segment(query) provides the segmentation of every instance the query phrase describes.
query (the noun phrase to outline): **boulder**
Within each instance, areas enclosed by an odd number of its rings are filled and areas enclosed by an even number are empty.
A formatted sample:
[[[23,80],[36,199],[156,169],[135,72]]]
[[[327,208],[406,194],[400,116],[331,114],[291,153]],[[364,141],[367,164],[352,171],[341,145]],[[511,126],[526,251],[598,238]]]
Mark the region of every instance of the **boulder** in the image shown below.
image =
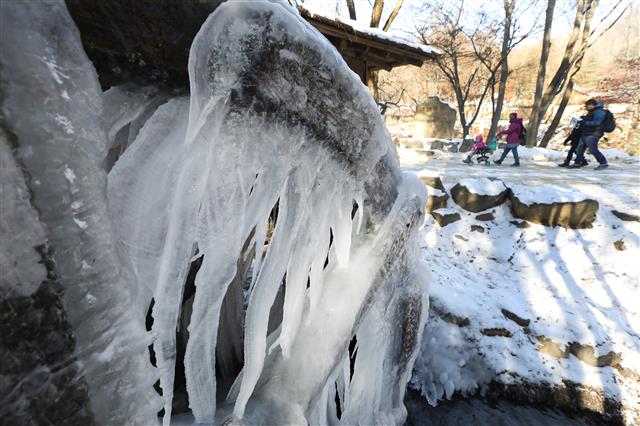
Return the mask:
[[[511,337],[514,335],[510,331],[504,328],[485,328],[480,330],[481,333],[486,336],[493,337]]]
[[[456,110],[446,103],[441,101],[436,95],[428,98],[422,103],[417,106],[414,118],[414,135],[420,137],[448,138],[453,136],[456,119]]]
[[[614,210],[611,210],[612,214],[619,218],[620,220],[625,221],[633,221],[640,222],[640,216]]]
[[[438,189],[443,192],[447,192],[444,186],[440,177],[438,176],[419,176],[419,177],[422,181],[426,185],[432,188]]]
[[[427,198],[426,205],[426,212],[430,213],[435,210],[446,208],[449,197],[446,193],[438,190],[433,191],[429,191]]]
[[[511,220],[510,223],[518,228],[524,229],[529,228],[532,226],[528,223],[529,222],[516,220]]]
[[[476,216],[476,219],[480,221],[491,221],[495,219],[495,217],[493,213],[491,212],[487,212],[489,213],[484,213]]]
[[[624,240],[622,239],[618,240],[616,240],[613,244],[617,251],[622,251],[626,250],[626,246]]]
[[[439,140],[435,140],[430,143],[430,149],[433,150],[444,150],[445,144],[448,142],[440,140]]]
[[[471,231],[476,232],[483,233],[485,232],[485,228],[479,225],[471,225]]]
[[[466,210],[476,213],[495,207],[504,203],[509,196],[509,189],[504,186],[501,181],[484,178],[482,179],[465,179],[456,184],[450,191],[453,199],[456,203]]]
[[[444,227],[450,224],[460,220],[461,218],[460,214],[451,209],[442,208],[437,210],[432,211],[431,214],[435,220],[440,226],[440,227]]]
[[[475,142],[473,139],[466,139],[460,144],[459,148],[459,152],[470,152]]]
[[[444,147],[447,152],[458,152],[459,148],[459,144],[455,142],[447,142]]]
[[[503,308],[501,312],[506,318],[511,320],[522,327],[528,327],[530,323],[530,320],[528,319],[523,318],[512,312],[508,310]]]
[[[432,151],[431,151],[420,149],[411,149],[412,153],[411,152],[412,158],[416,161],[425,161],[430,157],[434,156],[436,154]]]
[[[423,149],[424,147],[424,141],[420,139],[406,138],[408,139],[405,139],[399,140],[399,145],[403,147],[403,148],[412,149]]]
[[[535,223],[551,227],[560,226],[573,229],[579,229],[591,227],[591,223],[595,220],[599,205],[597,201],[588,198],[583,194],[559,188],[540,188],[532,189],[513,184],[510,188],[511,212],[513,217]]]

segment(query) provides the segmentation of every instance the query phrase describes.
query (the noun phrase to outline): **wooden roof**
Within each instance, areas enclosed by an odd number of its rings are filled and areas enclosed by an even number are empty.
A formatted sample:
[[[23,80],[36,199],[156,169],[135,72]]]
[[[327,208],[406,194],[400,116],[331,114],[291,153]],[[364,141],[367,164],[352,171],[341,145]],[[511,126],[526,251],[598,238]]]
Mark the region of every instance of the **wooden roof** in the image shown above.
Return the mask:
[[[379,29],[363,30],[343,21],[315,14],[303,7],[298,7],[301,16],[331,41],[345,59],[354,58],[366,61],[369,69],[381,69],[390,70],[395,67],[403,65],[411,65],[420,66],[426,61],[436,58],[439,54],[434,51],[429,52],[427,47],[404,42],[391,36],[383,35]]]

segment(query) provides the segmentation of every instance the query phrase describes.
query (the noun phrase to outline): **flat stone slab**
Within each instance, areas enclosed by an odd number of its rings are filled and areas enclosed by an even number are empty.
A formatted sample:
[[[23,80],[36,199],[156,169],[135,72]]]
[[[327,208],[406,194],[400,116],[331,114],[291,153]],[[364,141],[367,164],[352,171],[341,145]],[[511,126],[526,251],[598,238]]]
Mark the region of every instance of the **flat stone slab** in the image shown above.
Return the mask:
[[[487,212],[489,213],[484,213],[476,216],[476,220],[483,221],[491,221],[495,219],[495,217],[493,213],[491,212]]]
[[[574,229],[589,228],[595,219],[599,206],[598,202],[577,191],[572,191],[554,187],[538,187],[534,189],[517,185],[510,185],[511,212],[514,218],[523,219],[527,221],[551,227],[559,226]]]

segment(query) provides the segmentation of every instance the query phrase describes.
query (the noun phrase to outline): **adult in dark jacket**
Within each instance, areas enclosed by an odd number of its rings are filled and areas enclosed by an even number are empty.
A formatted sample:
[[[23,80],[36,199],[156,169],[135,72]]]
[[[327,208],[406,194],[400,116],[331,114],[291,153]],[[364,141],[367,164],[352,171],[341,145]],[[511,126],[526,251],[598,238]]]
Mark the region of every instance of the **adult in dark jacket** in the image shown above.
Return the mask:
[[[597,171],[608,167],[607,161],[603,154],[598,149],[597,145],[599,140],[604,134],[603,127],[606,114],[603,103],[593,99],[589,99],[584,105],[588,112],[585,118],[580,122],[581,134],[580,142],[578,146],[576,159],[570,168],[578,168],[583,167],[584,154],[587,147],[591,154],[595,157],[599,164],[596,168]]]
[[[514,157],[514,164],[511,166],[519,166],[519,158],[517,150],[520,143],[521,133],[523,122],[522,118],[517,117],[517,113],[513,112],[509,115],[510,126],[507,129],[498,133],[498,137],[506,135],[507,146],[503,151],[500,159],[493,162],[499,165],[503,162],[509,152],[512,152]]]
[[[573,155],[576,151],[580,141],[581,135],[582,134],[579,122],[572,130],[568,137],[564,140],[563,145],[570,143],[570,148],[564,161],[564,162],[559,164],[560,167],[568,167],[571,163]],[[587,159],[583,159],[582,166],[588,165]],[[582,116],[581,119],[583,119],[587,116]]]

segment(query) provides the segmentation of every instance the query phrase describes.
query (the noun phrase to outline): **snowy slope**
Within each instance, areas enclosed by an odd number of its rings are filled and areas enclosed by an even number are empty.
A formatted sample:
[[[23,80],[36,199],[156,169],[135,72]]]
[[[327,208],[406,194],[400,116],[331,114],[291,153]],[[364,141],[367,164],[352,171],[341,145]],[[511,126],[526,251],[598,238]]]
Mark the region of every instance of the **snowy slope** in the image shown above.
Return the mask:
[[[461,220],[442,228],[428,215],[424,229],[423,255],[429,264],[432,273],[430,317],[424,335],[421,354],[416,363],[412,383],[433,405],[456,392],[471,393],[493,381],[505,384],[528,383],[562,387],[566,380],[601,393],[606,398],[620,402],[627,411],[627,422],[637,421],[640,391],[637,375],[640,371],[640,297],[637,261],[640,256],[640,223],[622,221],[611,213],[613,209],[638,215],[639,177],[635,160],[613,160],[605,175],[588,169],[574,171],[559,169],[554,163],[526,161],[522,168],[474,166],[461,165],[458,155],[441,155],[421,164],[412,161],[409,167],[419,175],[441,175],[447,190],[462,180],[470,187],[483,186],[487,177],[498,177],[508,185],[525,191],[528,198],[540,201],[555,199],[578,201],[586,194],[600,202],[600,208],[592,229],[574,230],[531,224],[526,228],[511,216],[508,202],[490,211],[495,219],[486,222],[476,219],[477,214],[465,211],[450,200],[448,205],[462,216]]]

